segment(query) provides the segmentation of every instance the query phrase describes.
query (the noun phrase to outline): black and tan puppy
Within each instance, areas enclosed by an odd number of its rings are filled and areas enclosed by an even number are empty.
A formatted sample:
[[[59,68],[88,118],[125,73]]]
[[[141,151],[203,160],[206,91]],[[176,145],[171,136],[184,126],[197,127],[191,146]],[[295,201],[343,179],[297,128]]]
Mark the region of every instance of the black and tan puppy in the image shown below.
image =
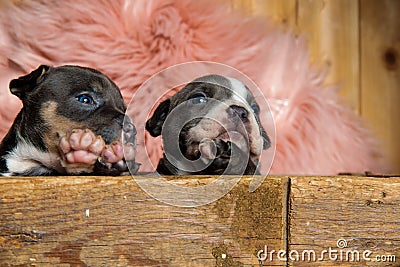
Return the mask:
[[[241,82],[235,79],[217,75],[209,75],[197,79],[187,85],[180,91],[170,98],[161,103],[156,109],[153,115],[146,123],[146,128],[153,137],[162,135],[163,140],[164,156],[158,164],[157,171],[162,174],[258,174],[258,159],[262,151],[270,146],[270,139],[260,123],[259,114],[259,107],[249,89]]]
[[[119,89],[108,77],[93,69],[76,66],[70,66],[52,67],[43,65],[27,75],[10,81],[10,91],[22,100],[23,106],[8,133],[0,144],[0,175],[8,176],[19,175],[42,175],[83,174],[87,173],[115,175],[126,169],[126,163],[132,164],[132,168],[136,168],[134,151],[136,130],[125,113],[126,107]],[[125,159],[123,151],[125,145],[125,152]]]

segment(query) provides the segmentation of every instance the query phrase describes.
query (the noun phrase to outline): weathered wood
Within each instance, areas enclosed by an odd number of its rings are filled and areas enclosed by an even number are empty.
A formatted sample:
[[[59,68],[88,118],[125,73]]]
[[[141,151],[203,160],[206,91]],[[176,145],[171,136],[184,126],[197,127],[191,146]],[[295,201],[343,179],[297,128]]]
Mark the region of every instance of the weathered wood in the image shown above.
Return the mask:
[[[275,22],[280,23],[292,29],[294,29],[296,25],[296,11],[297,5],[296,0],[230,0],[232,7],[236,10],[242,11],[245,13],[258,16],[264,16],[269,19]]]
[[[396,0],[384,0],[380,1],[368,0],[360,0],[361,30],[361,68],[362,72],[361,87],[361,95],[362,99],[361,114],[365,118],[370,122],[374,130],[383,142],[383,147],[387,155],[391,162],[396,173],[400,173],[400,121],[399,117],[400,111],[400,17],[400,1]]]
[[[301,252],[305,250],[316,250],[318,259],[322,250],[330,248],[340,250],[337,245],[338,239],[344,239],[348,244],[342,251],[356,250],[360,252],[360,261],[351,262],[346,260],[345,253],[342,260],[329,260],[327,253],[324,261],[311,262],[305,261],[291,261],[294,266],[398,266],[400,265],[400,178],[322,177],[300,177],[291,179],[291,190],[290,233],[289,250]],[[372,251],[371,260],[380,255],[396,255],[396,262],[386,262],[366,261],[362,259],[362,253],[367,250]],[[353,256],[349,255],[349,260]]]
[[[285,228],[282,219],[282,178],[267,178],[263,185],[253,193],[248,192],[249,179],[243,179],[231,192],[217,202],[194,208],[175,207],[160,202],[147,195],[137,185],[132,177],[40,177],[36,178],[0,178],[0,266],[221,266],[254,266],[259,264],[256,255],[265,243],[284,248],[283,236]],[[207,183],[214,179],[209,177],[197,178],[179,178],[180,185],[191,186]],[[274,264],[285,264],[276,260]]]
[[[234,9],[243,11],[248,14],[264,16],[289,27],[289,29],[299,34],[308,41],[312,63],[322,68],[330,68],[326,79],[326,83],[336,86],[340,85],[340,94],[346,98],[349,106],[359,113],[360,105],[360,93],[359,86],[360,82],[359,51],[360,46],[359,33],[359,5],[358,1],[339,0],[323,1],[295,0],[232,0],[231,2]]]
[[[298,0],[297,22],[297,26],[302,36],[306,38],[308,42],[311,55],[311,59],[312,63],[323,68],[329,67],[328,75],[325,82],[334,86],[340,86],[339,93],[346,98],[348,104],[355,112],[359,112],[359,86],[360,82],[359,49],[359,11],[358,1],[339,0],[323,1]]]
[[[296,258],[296,251],[300,259],[289,263],[296,266],[397,266],[400,258],[400,178],[344,177],[270,177],[252,194],[248,190],[251,178],[245,178],[221,199],[210,204],[193,208],[175,207],[158,201],[144,193],[132,177],[41,177],[37,178],[0,178],[0,266],[218,266],[257,266],[286,265],[286,261],[278,259],[278,250],[287,254],[279,256]],[[358,251],[361,258],[364,251],[371,250],[371,260],[380,254],[388,257],[385,263],[370,261],[348,262],[343,253],[343,260],[329,260],[327,253],[323,261],[318,260],[323,249],[338,249],[336,241],[343,238],[348,244],[342,251]],[[170,182],[186,186],[198,186],[214,181],[213,177],[195,177],[176,178]],[[302,251],[316,251],[317,261],[302,260]],[[260,263],[255,255],[266,248],[268,252],[267,258]],[[147,177],[136,177],[136,179],[150,179]]]

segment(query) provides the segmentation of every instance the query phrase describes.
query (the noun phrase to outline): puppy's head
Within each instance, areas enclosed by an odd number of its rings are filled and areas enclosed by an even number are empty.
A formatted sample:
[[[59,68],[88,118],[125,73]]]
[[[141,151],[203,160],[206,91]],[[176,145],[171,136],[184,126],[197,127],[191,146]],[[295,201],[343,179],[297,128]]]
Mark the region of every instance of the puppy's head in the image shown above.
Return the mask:
[[[256,161],[262,150],[270,147],[270,140],[268,136],[260,123],[259,114],[260,109],[253,95],[247,87],[241,82],[235,79],[217,75],[208,75],[197,79],[187,85],[180,91],[170,98],[166,100],[159,105],[150,119],[146,122],[146,128],[152,136],[159,136],[162,132],[164,144],[175,142],[169,136],[176,136],[179,132],[179,146],[182,153],[186,158],[195,159],[199,157],[199,144],[206,139],[221,139],[225,141],[229,139],[233,140],[240,149],[246,146],[252,160]]]
[[[42,146],[48,149],[56,146],[55,141],[58,135],[62,135],[75,128],[83,129],[88,128],[98,135],[102,136],[106,143],[121,139],[121,131],[125,115],[126,107],[118,87],[107,77],[98,71],[93,69],[75,66],[52,67],[43,65],[27,75],[10,81],[10,91],[23,101],[22,118],[20,133],[24,138],[28,138],[33,143],[39,144],[43,141]]]

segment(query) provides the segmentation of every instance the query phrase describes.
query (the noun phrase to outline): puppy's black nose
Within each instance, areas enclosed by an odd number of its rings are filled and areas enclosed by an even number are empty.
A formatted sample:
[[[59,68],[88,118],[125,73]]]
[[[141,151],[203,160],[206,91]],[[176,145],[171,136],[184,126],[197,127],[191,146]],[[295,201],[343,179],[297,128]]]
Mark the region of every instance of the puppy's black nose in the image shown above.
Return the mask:
[[[135,138],[137,131],[131,119],[127,116],[126,115],[124,119],[123,130],[123,143],[125,144],[130,143],[135,144],[136,139]]]
[[[238,117],[244,122],[245,121],[248,119],[248,112],[245,108],[235,105],[231,105],[228,109],[228,116],[230,119],[234,119]]]
[[[127,116],[125,116],[124,120],[123,131],[128,133],[128,132],[133,134],[137,134],[137,131],[133,123],[132,124],[132,120]]]

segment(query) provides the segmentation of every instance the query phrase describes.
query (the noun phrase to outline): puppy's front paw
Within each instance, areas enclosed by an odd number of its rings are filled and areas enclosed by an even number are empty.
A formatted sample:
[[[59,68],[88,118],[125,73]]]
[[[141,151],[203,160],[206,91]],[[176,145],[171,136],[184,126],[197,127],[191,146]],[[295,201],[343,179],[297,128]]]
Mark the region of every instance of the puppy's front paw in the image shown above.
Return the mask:
[[[232,143],[229,141],[225,141],[221,139],[215,139],[213,140],[209,139],[205,139],[200,142],[199,146],[199,150],[203,158],[208,160],[212,160],[216,158],[224,158],[229,159],[231,154],[231,149]]]
[[[218,174],[222,174],[227,167],[230,161],[231,151],[231,142],[226,142],[221,139],[213,139],[215,140],[207,139],[203,139],[200,143],[198,148],[201,155],[201,159],[205,164],[209,164],[206,169],[201,172],[206,174],[209,173]]]
[[[123,145],[118,141],[116,141],[111,144],[106,146],[105,147],[101,154],[102,157],[104,162],[109,163],[116,163],[123,159],[124,157]]]
[[[242,174],[246,171],[246,166],[248,163],[248,155],[241,150],[243,149],[231,141],[227,141],[220,139],[216,139],[212,140],[208,139],[199,144],[199,149],[203,157],[209,160],[212,160],[212,162],[205,171],[205,173],[222,174],[222,173],[229,174]]]
[[[75,129],[65,136],[61,137],[59,144],[59,147],[61,151],[61,164],[66,170],[67,174],[87,173],[93,171],[93,168],[96,161],[102,154],[106,147],[105,143],[101,136],[96,136],[93,132],[88,129],[84,130],[79,129]]]
[[[94,172],[99,175],[119,175],[122,173],[129,171],[132,173],[136,173],[140,165],[135,162],[135,146],[131,143],[123,144],[118,141],[114,141],[111,145],[107,145],[96,162]]]

